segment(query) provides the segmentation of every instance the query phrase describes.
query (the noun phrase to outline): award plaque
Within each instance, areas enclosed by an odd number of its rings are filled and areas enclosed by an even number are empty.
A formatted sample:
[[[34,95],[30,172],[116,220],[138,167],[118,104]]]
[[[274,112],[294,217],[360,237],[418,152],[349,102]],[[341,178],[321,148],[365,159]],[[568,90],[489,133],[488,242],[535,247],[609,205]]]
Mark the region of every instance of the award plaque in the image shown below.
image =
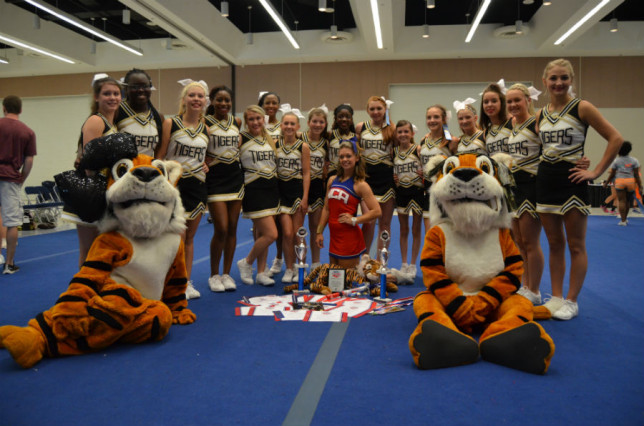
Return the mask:
[[[337,268],[329,268],[328,273],[328,286],[332,292],[341,292],[344,290],[345,276],[345,269]]]

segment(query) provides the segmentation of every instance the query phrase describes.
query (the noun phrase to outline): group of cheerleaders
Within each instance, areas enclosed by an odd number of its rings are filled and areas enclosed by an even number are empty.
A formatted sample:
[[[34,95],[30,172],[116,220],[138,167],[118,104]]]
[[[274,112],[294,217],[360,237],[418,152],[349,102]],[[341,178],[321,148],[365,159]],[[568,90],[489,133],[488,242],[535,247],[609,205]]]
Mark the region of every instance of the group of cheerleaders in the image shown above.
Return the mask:
[[[566,320],[578,315],[577,301],[587,270],[585,236],[589,211],[587,181],[596,179],[610,166],[624,139],[591,103],[570,95],[575,73],[569,61],[560,58],[547,64],[542,79],[550,99],[546,107],[535,113],[529,89],[518,83],[506,90],[499,84],[489,84],[482,94],[480,120],[473,105],[461,102],[456,111],[462,136],[453,138],[447,129],[448,111],[439,104],[426,109],[426,122],[429,132],[416,143],[414,126],[407,120],[391,123],[386,99],[370,96],[366,106],[369,119],[354,126],[352,107],[344,103],[334,109],[331,130],[328,125],[328,112],[325,106],[309,110],[306,131],[300,131],[300,112],[282,104],[277,93],[262,93],[257,104],[245,108],[243,122],[232,114],[232,90],[222,85],[209,91],[204,81],[182,81],[178,115],[166,119],[149,102],[153,83],[146,72],[135,68],[127,73],[122,84],[107,76],[95,81],[92,114],[83,125],[79,153],[89,140],[115,132],[125,132],[135,136],[140,152],[162,159],[176,160],[184,166],[178,186],[186,212],[187,228],[184,236],[187,273],[191,277],[195,235],[203,213],[208,209],[215,228],[210,245],[211,275],[207,283],[214,292],[232,291],[237,287],[230,273],[235,252],[239,214],[253,221],[254,244],[248,254],[236,262],[242,282],[249,284],[274,285],[274,276],[285,266],[282,282],[296,281],[294,236],[308,215],[312,268],[319,264],[325,226],[329,224],[329,262],[351,268],[372,243],[377,224],[380,232],[390,229],[394,209],[399,214],[402,271],[415,276],[422,235],[421,226],[428,227],[428,193],[422,170],[433,155],[449,156],[464,151],[490,155],[503,151],[514,158],[512,169],[518,188],[516,210],[512,226],[513,236],[526,263],[521,293],[536,304],[542,303],[539,287],[545,260],[538,239],[543,226],[550,248],[549,260],[552,297],[544,302],[555,318]],[[608,142],[602,157],[592,169],[583,157],[586,131],[590,125]],[[97,231],[91,224],[77,224],[82,264]],[[565,247],[570,251],[571,262],[569,290],[564,299]],[[278,256],[268,268],[267,256],[270,245],[277,241]],[[186,294],[188,298],[200,297],[191,280]],[[407,254],[410,213],[412,242],[410,263]],[[253,279],[253,264],[258,270]]]

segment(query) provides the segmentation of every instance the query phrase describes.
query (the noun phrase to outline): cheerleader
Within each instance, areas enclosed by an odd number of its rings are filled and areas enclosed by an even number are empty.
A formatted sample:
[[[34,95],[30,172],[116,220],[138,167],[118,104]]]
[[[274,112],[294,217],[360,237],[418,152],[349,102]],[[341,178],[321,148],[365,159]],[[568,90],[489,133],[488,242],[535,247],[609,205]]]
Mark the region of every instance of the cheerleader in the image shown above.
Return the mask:
[[[329,146],[327,162],[327,176],[329,177],[337,174],[336,166],[337,168],[339,147],[342,141],[349,141],[353,138],[356,138],[356,133],[353,120],[354,110],[349,104],[341,104],[336,107],[334,111],[334,121],[332,125],[332,133],[330,136]]]
[[[294,270],[295,251],[294,246],[294,236],[295,230],[300,228],[304,221],[304,217],[308,209],[308,198],[310,182],[310,152],[308,144],[296,137],[299,129],[299,118],[296,112],[287,112],[282,115],[281,123],[282,135],[276,148],[278,182],[280,197],[279,221],[281,226],[282,238],[282,250],[286,264],[286,270],[281,281],[285,283],[297,282],[299,276]]]
[[[320,265],[320,250],[315,241],[317,226],[318,226],[326,193],[325,188],[325,164],[329,147],[327,131],[327,110],[325,106],[309,110],[308,119],[308,130],[302,134],[303,141],[308,145],[310,153],[310,181],[308,197],[309,208],[308,211],[308,219],[310,234],[311,262],[311,271]]]
[[[421,242],[421,228],[423,212],[423,207],[425,199],[424,193],[423,174],[420,160],[418,156],[418,147],[413,140],[414,131],[411,123],[406,120],[400,120],[396,125],[396,137],[398,144],[394,149],[394,179],[396,186],[396,200],[398,217],[400,225],[400,246],[402,262],[401,272],[415,277],[417,272],[416,264]],[[407,263],[408,240],[409,230],[408,217],[412,213],[412,248],[411,263]]]
[[[355,141],[343,141],[340,145],[338,162],[336,166],[337,174],[329,178],[327,184],[327,193],[316,235],[316,242],[319,248],[324,248],[323,230],[328,222],[330,238],[329,249],[330,263],[346,268],[356,268],[361,255],[367,251],[361,229],[358,225],[377,220],[381,213],[380,205],[365,180],[365,165],[360,152],[360,148]],[[367,207],[361,216],[357,216],[358,207],[362,201]]]
[[[209,168],[206,178],[208,197],[208,207],[214,226],[214,232],[210,244],[210,263],[211,275],[208,281],[210,289],[215,292],[234,291],[236,287],[234,280],[229,276],[235,252],[237,227],[244,193],[244,179],[240,161],[240,134],[241,120],[232,116],[232,90],[224,86],[220,86],[211,90],[209,95],[210,103],[206,111],[205,121],[209,128],[209,142],[206,154],[207,163]],[[223,274],[219,275],[222,252],[223,254]]]
[[[615,190],[618,203],[620,218],[619,226],[627,226],[628,223],[627,218],[631,204],[638,198],[641,203],[642,183],[640,173],[640,163],[636,158],[629,156],[632,149],[632,145],[630,141],[625,141],[619,150],[617,158],[610,167],[610,173],[608,178],[604,183],[605,188],[608,182],[614,181],[613,191]]]
[[[524,85],[519,83],[510,87],[506,94],[507,107],[512,117],[512,128],[507,145],[508,153],[513,159],[511,169],[517,188],[515,194],[517,207],[512,222],[512,234],[524,260],[523,287],[517,292],[529,299],[534,305],[542,303],[539,287],[544,265],[544,258],[540,243],[541,223],[536,212],[536,177],[541,151],[541,142],[536,131],[536,123],[535,114],[529,89]]]
[[[456,151],[456,153],[466,153],[487,154],[484,132],[478,128],[476,122],[478,118],[476,111],[472,104],[475,100],[471,98],[467,98],[464,102],[456,101],[453,104],[456,111],[459,125],[462,135],[460,136]]]
[[[125,75],[124,80],[126,99],[120,105],[116,121],[117,127],[119,132],[131,134],[135,136],[138,152],[144,154],[154,157],[158,145],[161,138],[161,131],[164,118],[154,107],[150,101],[152,86],[151,78],[145,71],[134,68]]]
[[[194,253],[194,237],[198,228],[202,214],[206,210],[207,198],[206,175],[208,168],[206,162],[206,152],[209,140],[208,129],[204,121],[203,115],[208,91],[206,84],[202,81],[183,80],[179,82],[185,85],[181,93],[178,115],[164,120],[162,130],[162,138],[161,143],[157,151],[156,158],[177,161],[182,165],[183,172],[177,186],[179,190],[184,208],[187,228],[184,234],[185,259],[188,282],[186,293],[188,299],[200,297],[200,293],[195,289],[191,276]]]
[[[78,144],[77,155],[74,165],[76,169],[83,154],[84,146],[93,139],[118,132],[115,121],[121,100],[121,87],[119,82],[105,74],[97,74],[92,82],[93,96],[93,102],[91,108],[91,113],[82,126]],[[79,246],[79,268],[82,266],[94,240],[98,235],[96,224],[84,222],[66,205],[62,215],[63,219],[76,224]]]
[[[395,136],[395,129],[390,123],[387,103],[382,97],[372,96],[367,100],[367,112],[370,118],[368,121],[360,123],[356,126],[356,133],[360,146],[363,150],[363,157],[366,163],[366,179],[380,205],[382,212],[378,223],[379,233],[386,231],[390,232],[392,218],[395,206],[395,196],[393,176],[393,148]],[[363,225],[363,231],[366,246],[371,248],[376,224],[368,222]],[[378,249],[381,249],[382,241],[378,238]]]
[[[447,128],[447,111],[445,107],[441,105],[432,105],[426,111],[426,124],[429,130],[417,148],[418,156],[421,162],[422,170],[425,171],[426,166],[430,159],[436,155],[440,155],[447,159],[455,150],[458,143],[458,139],[453,139]],[[425,229],[429,230],[430,225],[429,220],[429,191],[430,181],[425,178],[425,198],[423,204],[423,217]]]
[[[588,264],[585,239],[589,211],[587,182],[598,178],[609,166],[616,156],[623,141],[622,135],[600,114],[596,107],[587,101],[573,97],[570,92],[574,79],[574,72],[571,63],[564,59],[558,59],[549,63],[545,68],[542,81],[550,97],[550,103],[540,111],[537,117],[538,129],[543,146],[541,159],[537,174],[537,207],[549,244],[549,263],[553,297],[545,304],[556,319],[567,320],[574,318],[578,313],[577,299],[582,287]],[[582,157],[588,125],[596,130],[608,143],[601,159],[593,169],[585,169],[574,163]],[[569,289],[564,301],[563,295],[563,283],[565,272],[565,249],[567,242],[570,253],[571,267],[569,277]]]
[[[244,174],[244,196],[242,201],[243,217],[252,219],[253,227],[256,237],[254,244],[247,256],[239,260],[237,264],[242,282],[249,285],[254,283],[252,273],[252,264],[257,260],[257,270],[256,283],[263,285],[273,285],[275,282],[265,270],[269,245],[277,239],[277,229],[274,218],[279,212],[279,194],[275,150],[273,139],[267,131],[264,122],[265,111],[259,106],[251,105],[244,111],[244,118],[246,130],[241,132],[240,160]]]
[[[479,128],[483,130],[486,150],[488,155],[492,155],[501,152],[507,153],[507,144],[512,127],[511,118],[508,118],[505,93],[505,87],[500,85],[504,80],[500,80],[500,82],[490,84],[483,90],[481,101],[481,115],[479,119]]]

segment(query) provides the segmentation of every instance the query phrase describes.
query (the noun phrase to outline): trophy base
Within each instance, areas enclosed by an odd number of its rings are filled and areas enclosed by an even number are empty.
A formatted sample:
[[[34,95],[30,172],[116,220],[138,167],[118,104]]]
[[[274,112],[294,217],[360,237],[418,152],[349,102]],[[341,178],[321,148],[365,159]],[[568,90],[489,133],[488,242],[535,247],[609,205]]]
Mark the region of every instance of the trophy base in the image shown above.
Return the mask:
[[[379,297],[374,297],[373,300],[377,302],[385,304],[390,302],[393,300],[389,298],[384,298],[377,296]]]

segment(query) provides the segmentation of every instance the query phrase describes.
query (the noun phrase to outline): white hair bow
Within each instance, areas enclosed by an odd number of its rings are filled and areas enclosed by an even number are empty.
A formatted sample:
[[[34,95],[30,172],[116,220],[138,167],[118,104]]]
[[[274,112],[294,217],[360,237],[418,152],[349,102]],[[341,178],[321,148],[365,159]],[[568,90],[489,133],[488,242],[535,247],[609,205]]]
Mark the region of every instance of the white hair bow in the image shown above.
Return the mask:
[[[92,87],[96,81],[101,79],[108,78],[109,76],[108,74],[104,73],[98,73],[94,75],[91,84]]]
[[[537,101],[539,96],[542,92],[538,90],[533,86],[530,86],[528,89],[530,96],[530,97],[532,100]]]
[[[258,97],[258,103],[259,101],[264,94],[268,93],[268,91],[260,91]]]
[[[477,101],[476,100],[472,98],[469,97],[462,101],[457,100],[453,102],[453,104],[454,110],[458,113],[459,111],[467,108],[467,106],[472,104]]]
[[[568,93],[571,97],[575,98],[576,97],[576,93],[573,91],[572,86],[569,86]]]
[[[185,87],[186,86],[192,83],[197,83],[201,85],[204,89],[206,93],[207,96],[209,91],[207,83],[203,80],[196,81],[191,79],[183,79],[178,81],[178,83]]]
[[[327,116],[329,112],[327,105],[326,107],[326,105],[327,104],[323,104],[320,106],[316,108],[318,108],[322,110]],[[315,109],[314,107],[313,109]]]
[[[384,100],[386,105],[386,109],[389,110],[391,106],[394,102],[390,100],[387,100],[384,96],[380,96],[382,97],[380,98]]]
[[[499,87],[502,93],[502,94],[506,94],[507,90],[505,83],[503,78],[502,78],[495,83],[499,86]],[[483,92],[482,92],[478,94],[480,95],[478,96],[483,96]]]
[[[447,122],[451,121],[452,117],[452,113],[451,110],[447,110],[446,113],[446,120]]]
[[[291,108],[291,105],[287,103],[280,105],[279,111],[281,111],[283,115],[287,113],[291,113],[295,115],[299,118],[305,118],[299,109],[295,108]]]
[[[415,124],[411,123],[412,129],[414,134],[416,134],[418,130],[417,126]]]
[[[125,76],[119,79],[119,83],[120,82],[122,86],[127,86],[129,85],[125,83]],[[157,90],[151,83],[150,85],[150,90]]]

